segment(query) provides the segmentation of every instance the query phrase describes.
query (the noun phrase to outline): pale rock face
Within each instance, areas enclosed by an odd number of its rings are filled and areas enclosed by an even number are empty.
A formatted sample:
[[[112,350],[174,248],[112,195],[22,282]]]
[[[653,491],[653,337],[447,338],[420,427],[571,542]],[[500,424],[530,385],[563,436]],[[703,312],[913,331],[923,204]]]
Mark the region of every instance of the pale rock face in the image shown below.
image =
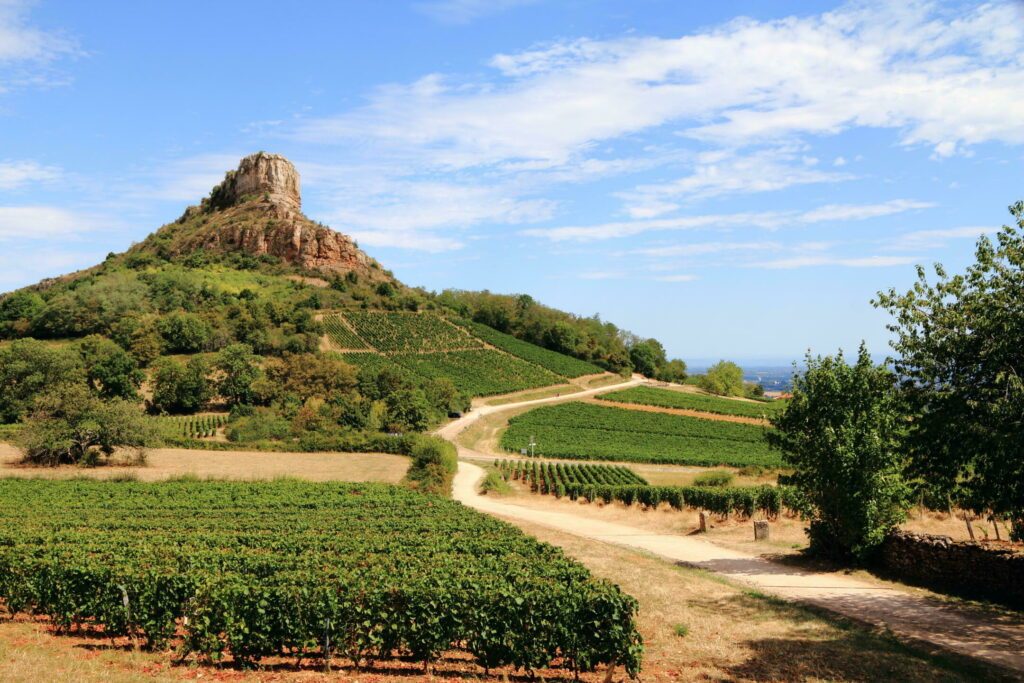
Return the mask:
[[[292,163],[281,155],[259,152],[243,158],[237,170],[229,173],[219,188],[220,194],[217,199],[226,204],[235,204],[247,196],[266,197],[274,204],[299,211],[301,207],[300,180],[299,174]]]

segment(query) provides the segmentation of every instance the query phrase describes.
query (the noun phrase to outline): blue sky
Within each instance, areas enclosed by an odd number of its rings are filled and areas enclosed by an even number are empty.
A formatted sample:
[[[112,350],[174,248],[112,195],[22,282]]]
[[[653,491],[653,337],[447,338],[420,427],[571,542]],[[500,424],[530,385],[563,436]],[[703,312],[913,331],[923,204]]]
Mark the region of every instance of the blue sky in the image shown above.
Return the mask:
[[[543,302],[582,314],[596,313],[639,334],[663,339],[670,353],[694,361],[722,358],[764,363],[868,343],[873,352],[886,353],[886,317],[868,304],[878,289],[910,286],[916,262],[962,269],[972,258],[974,240],[1008,221],[1006,205],[1024,197],[1024,7],[1019,3],[686,3],[669,0],[422,0],[414,2],[210,2],[138,3],[0,0],[0,292],[98,262],[110,251],[121,251],[201,198],[244,155],[260,149],[286,154],[301,170],[305,213],[357,238],[363,247],[411,285],[530,293]]]

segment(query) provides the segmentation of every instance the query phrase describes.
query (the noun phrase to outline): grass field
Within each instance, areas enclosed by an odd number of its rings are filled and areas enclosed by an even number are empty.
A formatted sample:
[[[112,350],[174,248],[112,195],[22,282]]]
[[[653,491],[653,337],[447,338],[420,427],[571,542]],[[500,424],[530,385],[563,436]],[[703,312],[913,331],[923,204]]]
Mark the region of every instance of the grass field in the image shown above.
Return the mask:
[[[785,410],[788,401],[757,402],[737,400],[705,394],[647,387],[632,387],[627,389],[601,394],[597,398],[612,401],[669,408],[686,409],[718,414],[758,418],[768,418]]]
[[[525,449],[532,436],[537,444],[536,453],[545,457],[590,460],[602,460],[711,466],[724,465],[741,467],[747,465],[779,466],[781,462],[778,454],[769,450],[763,438],[764,428],[758,426],[655,413],[628,410],[585,403],[574,402],[538,408],[512,418],[500,442],[502,449],[515,452]]]

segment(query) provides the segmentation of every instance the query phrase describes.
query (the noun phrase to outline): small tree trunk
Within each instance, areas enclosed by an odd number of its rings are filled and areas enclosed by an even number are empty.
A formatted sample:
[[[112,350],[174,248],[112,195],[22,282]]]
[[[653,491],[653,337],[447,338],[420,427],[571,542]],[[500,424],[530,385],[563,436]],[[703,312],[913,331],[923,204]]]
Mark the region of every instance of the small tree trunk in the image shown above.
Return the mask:
[[[990,519],[993,525],[996,538],[997,541],[1002,541],[999,529],[998,522],[994,515],[990,517]]]
[[[976,540],[974,531],[969,518],[965,511],[963,518],[965,522],[970,538],[972,542]]]

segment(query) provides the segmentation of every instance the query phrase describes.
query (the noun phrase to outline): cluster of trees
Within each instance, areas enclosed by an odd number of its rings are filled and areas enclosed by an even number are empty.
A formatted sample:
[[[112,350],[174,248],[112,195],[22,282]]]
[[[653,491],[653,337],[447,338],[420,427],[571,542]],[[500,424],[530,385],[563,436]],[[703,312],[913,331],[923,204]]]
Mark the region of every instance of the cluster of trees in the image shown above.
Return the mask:
[[[680,359],[668,359],[663,345],[655,339],[643,339],[600,319],[598,315],[581,317],[540,304],[528,295],[502,295],[486,291],[445,290],[435,297],[437,304],[461,316],[542,347],[592,363],[613,372],[626,373],[633,371],[665,381],[683,381],[686,377],[686,364]]]
[[[29,461],[47,465],[70,463],[91,464],[111,455],[117,447],[134,449],[136,457],[142,458],[143,447],[152,441],[153,435],[144,417],[137,395],[144,375],[131,355],[111,340],[93,334],[72,345],[57,347],[32,339],[18,340],[0,350],[0,420],[7,423],[22,422],[17,439]]]
[[[808,498],[812,548],[829,554],[865,560],[889,532],[902,522],[912,501],[923,498],[934,507],[957,506],[1010,524],[1013,538],[1024,541],[1024,383],[1020,372],[1024,365],[1024,202],[1009,207],[1017,226],[1004,226],[994,241],[982,236],[977,246],[975,263],[962,274],[952,275],[936,264],[934,283],[920,267],[916,284],[904,294],[891,289],[878,295],[875,304],[891,313],[896,361],[878,366],[862,346],[856,362],[850,366],[842,355],[807,359],[807,371],[795,379],[794,398],[785,412],[775,419],[770,441],[796,470],[792,480]]]

